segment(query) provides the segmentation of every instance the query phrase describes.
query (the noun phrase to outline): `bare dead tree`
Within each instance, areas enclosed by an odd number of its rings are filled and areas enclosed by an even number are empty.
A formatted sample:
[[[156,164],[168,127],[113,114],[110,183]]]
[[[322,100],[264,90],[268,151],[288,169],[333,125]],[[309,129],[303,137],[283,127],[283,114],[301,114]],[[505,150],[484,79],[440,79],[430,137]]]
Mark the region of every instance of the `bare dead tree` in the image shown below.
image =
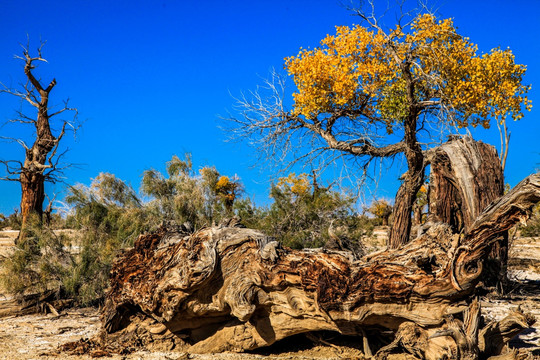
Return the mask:
[[[75,123],[77,116],[77,109],[68,106],[69,99],[64,101],[62,108],[52,111],[49,102],[50,94],[57,83],[54,78],[47,85],[39,78],[34,73],[38,63],[47,61],[42,55],[42,49],[46,42],[41,42],[36,55],[31,55],[29,49],[29,43],[23,49],[22,56],[15,56],[15,58],[23,61],[26,80],[19,90],[2,84],[3,88],[0,92],[10,94],[20,98],[22,103],[33,107],[37,114],[30,116],[22,110],[17,111],[17,117],[8,122],[34,126],[35,130],[32,146],[21,138],[7,137],[0,137],[4,140],[16,143],[23,147],[25,151],[25,157],[24,161],[13,159],[0,159],[0,163],[4,165],[5,174],[0,180],[20,182],[22,194],[20,207],[23,227],[31,213],[36,213],[41,219],[43,215],[43,204],[45,196],[45,182],[55,183],[61,179],[60,175],[66,166],[61,164],[60,160],[67,151],[60,151],[59,144],[68,130],[76,131]],[[60,120],[61,128],[55,136],[51,127],[51,120],[66,112],[72,112],[73,116],[71,121]]]

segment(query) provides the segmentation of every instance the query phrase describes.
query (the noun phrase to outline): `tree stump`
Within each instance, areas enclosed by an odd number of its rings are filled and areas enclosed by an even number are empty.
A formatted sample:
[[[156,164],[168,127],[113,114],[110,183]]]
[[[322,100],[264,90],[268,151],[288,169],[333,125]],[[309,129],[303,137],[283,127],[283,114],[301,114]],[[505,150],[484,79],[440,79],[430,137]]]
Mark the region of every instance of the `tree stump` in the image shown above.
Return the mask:
[[[442,222],[450,225],[454,233],[466,233],[483,210],[504,193],[504,180],[503,169],[495,147],[465,136],[451,139],[434,150],[429,159],[431,166],[429,194],[429,206],[430,220],[434,222]],[[504,231],[499,234],[499,240],[492,243],[491,253],[486,262],[484,281],[488,286],[495,286],[502,291],[507,283],[506,271],[508,255],[508,232]]]

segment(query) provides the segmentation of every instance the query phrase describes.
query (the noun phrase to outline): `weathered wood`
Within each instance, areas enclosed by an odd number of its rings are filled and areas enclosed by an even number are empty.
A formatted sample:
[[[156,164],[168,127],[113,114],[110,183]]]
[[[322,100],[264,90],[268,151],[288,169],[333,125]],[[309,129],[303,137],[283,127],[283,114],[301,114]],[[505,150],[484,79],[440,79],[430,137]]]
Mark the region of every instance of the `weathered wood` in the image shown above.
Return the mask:
[[[58,315],[57,311],[73,305],[73,299],[63,299],[58,290],[49,290],[41,293],[21,295],[9,300],[2,301],[0,304],[0,318],[10,316],[19,316],[37,313],[51,313]]]
[[[528,328],[534,324],[536,320],[533,316],[526,314],[519,308],[500,321],[490,323],[479,333],[479,349],[484,353],[495,355],[501,355],[505,345],[515,336],[521,332],[524,329]]]
[[[429,160],[431,165],[429,196],[430,217],[432,221],[446,223],[450,225],[455,233],[467,232],[472,224],[484,209],[491,203],[504,194],[504,179],[503,172],[496,149],[492,146],[466,136],[452,139],[435,149]]]
[[[454,233],[468,232],[474,221],[488,205],[504,194],[504,179],[502,166],[495,147],[465,136],[452,139],[435,149],[430,157],[431,168],[429,194],[430,220],[436,222],[442,222],[450,225]],[[508,232],[501,232],[498,241],[492,243],[491,253],[486,261],[484,281],[488,286],[497,286],[502,292],[507,282],[506,271],[508,255]]]
[[[480,278],[483,265],[492,243],[498,239],[499,234],[529,216],[531,207],[540,200],[540,174],[526,179],[509,193],[490,206],[474,221],[465,235],[453,235],[449,225],[434,225],[418,238],[402,248],[369,255],[356,262],[348,252],[321,250],[293,250],[281,247],[279,243],[255,230],[235,227],[217,227],[204,229],[192,235],[163,229],[154,234],[141,236],[133,248],[117,258],[111,274],[111,284],[103,311],[103,328],[112,337],[142,316],[166,327],[166,335],[184,339],[193,344],[192,352],[245,351],[269,345],[281,339],[300,333],[328,330],[347,335],[363,336],[369,351],[387,351],[369,346],[370,335],[383,330],[394,330],[400,349],[407,343],[405,333],[412,331],[431,343],[432,354],[422,350],[425,358],[432,359],[443,350],[466,349],[473,356],[479,353],[477,321],[479,310],[470,304],[470,297]],[[449,328],[462,335],[430,337],[436,333]],[[465,325],[456,321],[458,317],[466,319]],[[413,353],[420,346],[412,344]]]

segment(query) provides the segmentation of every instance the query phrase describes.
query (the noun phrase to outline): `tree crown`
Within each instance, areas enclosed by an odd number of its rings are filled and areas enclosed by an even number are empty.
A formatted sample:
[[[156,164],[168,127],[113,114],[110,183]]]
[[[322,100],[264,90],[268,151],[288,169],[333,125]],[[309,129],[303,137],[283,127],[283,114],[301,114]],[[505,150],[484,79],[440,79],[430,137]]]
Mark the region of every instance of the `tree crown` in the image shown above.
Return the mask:
[[[321,41],[321,47],[311,50],[302,49],[298,55],[286,59],[285,68],[294,79],[297,89],[295,93],[293,114],[309,120],[334,115],[346,116],[352,118],[364,117],[370,122],[383,122],[388,133],[413,110],[418,112],[438,109],[443,111],[448,121],[460,127],[481,125],[488,128],[491,119],[501,121],[508,117],[518,120],[523,116],[522,107],[530,111],[531,103],[526,94],[530,87],[522,84],[522,79],[527,67],[514,63],[514,56],[510,50],[493,49],[488,53],[479,55],[476,45],[467,38],[458,34],[451,19],[438,20],[432,14],[420,14],[405,28],[397,27],[386,32],[376,24],[369,27],[358,26],[337,26],[335,35],[329,35]],[[412,88],[411,94],[406,93]]]

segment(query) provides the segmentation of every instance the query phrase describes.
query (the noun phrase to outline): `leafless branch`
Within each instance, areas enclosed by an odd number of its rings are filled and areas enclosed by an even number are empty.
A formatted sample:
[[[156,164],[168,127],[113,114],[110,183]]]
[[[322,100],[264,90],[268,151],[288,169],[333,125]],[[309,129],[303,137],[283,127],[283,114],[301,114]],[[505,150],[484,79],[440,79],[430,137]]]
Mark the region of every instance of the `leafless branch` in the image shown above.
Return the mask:
[[[66,111],[69,111],[74,112],[74,118],[76,118],[78,114],[78,110],[75,108],[69,107],[68,104],[70,99],[69,98],[64,101],[64,107],[61,109],[49,115],[49,118],[51,118],[60,114]]]
[[[497,121],[496,122],[500,137],[500,142],[501,144],[499,157],[501,161],[501,165],[503,170],[504,171],[508,154],[510,138],[511,134],[508,130],[505,118],[501,122]]]
[[[19,181],[18,175],[19,176],[23,170],[23,166],[22,162],[15,160],[0,160],[0,164],[3,164],[5,168],[7,175],[3,177],[0,177],[0,180],[9,181]],[[14,164],[16,165],[11,165]]]
[[[25,142],[21,139],[9,137],[1,136],[0,135],[0,139],[9,141],[10,142],[15,142],[22,146],[27,152],[29,149],[29,148]]]

